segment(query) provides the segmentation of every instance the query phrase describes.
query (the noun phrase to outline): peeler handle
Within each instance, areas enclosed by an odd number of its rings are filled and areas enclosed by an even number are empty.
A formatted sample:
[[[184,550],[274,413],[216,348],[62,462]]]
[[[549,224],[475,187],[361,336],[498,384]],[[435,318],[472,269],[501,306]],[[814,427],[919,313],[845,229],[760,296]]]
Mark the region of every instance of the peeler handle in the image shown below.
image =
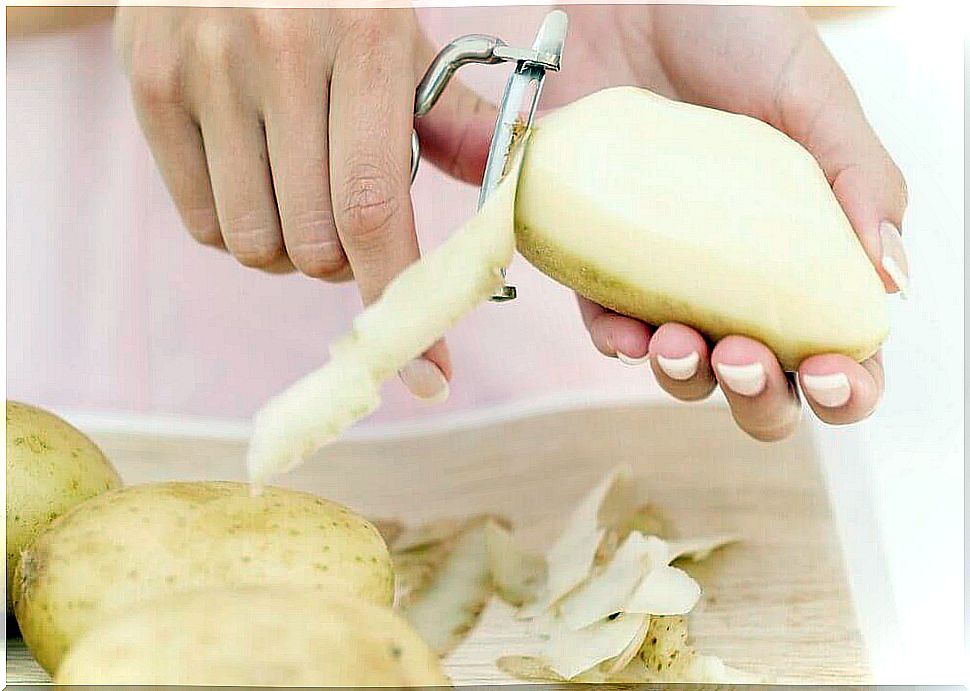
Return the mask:
[[[426,115],[436,103],[450,80],[461,66],[472,63],[483,64],[496,64],[505,60],[495,53],[496,49],[506,46],[505,42],[498,38],[485,35],[474,34],[460,37],[447,44],[436,56],[425,73],[416,90],[414,112],[416,118]],[[420,158],[420,144],[416,131],[412,129],[411,146],[411,183],[415,180]]]

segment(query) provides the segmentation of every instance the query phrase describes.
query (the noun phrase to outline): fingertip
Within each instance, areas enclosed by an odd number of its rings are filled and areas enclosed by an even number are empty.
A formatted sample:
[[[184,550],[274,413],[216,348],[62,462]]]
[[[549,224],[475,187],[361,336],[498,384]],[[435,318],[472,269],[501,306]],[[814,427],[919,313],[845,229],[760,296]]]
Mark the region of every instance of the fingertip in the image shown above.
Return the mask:
[[[716,384],[710,368],[708,347],[703,337],[696,330],[681,324],[670,323],[659,326],[650,341],[650,356],[653,373],[659,385],[668,393],[679,400],[690,402],[706,399],[713,391]]]
[[[595,346],[603,354],[609,357],[615,357],[628,364],[641,364],[647,360],[650,340],[650,329],[644,324],[634,319],[608,311],[604,311],[590,322],[589,332]]]
[[[446,380],[450,382],[453,376],[453,370],[450,352],[444,339],[441,339],[431,346],[423,355],[424,359],[428,360],[437,366]]]
[[[876,409],[880,396],[880,385],[875,375],[865,365],[840,354],[825,354],[807,359],[801,366],[798,373],[799,385],[806,399],[819,419],[830,424],[850,424],[866,418]]]
[[[760,342],[745,336],[737,335],[731,335],[721,339],[716,345],[711,355],[712,364],[742,365],[754,362],[758,362],[766,366],[777,364],[777,360],[769,348]]]

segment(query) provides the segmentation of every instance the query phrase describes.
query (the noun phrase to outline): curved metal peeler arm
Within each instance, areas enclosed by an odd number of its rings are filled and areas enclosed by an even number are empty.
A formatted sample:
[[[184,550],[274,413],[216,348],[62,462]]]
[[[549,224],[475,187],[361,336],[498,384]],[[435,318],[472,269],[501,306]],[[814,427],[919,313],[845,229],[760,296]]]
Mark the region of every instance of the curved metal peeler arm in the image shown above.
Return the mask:
[[[445,46],[437,55],[428,68],[416,90],[414,113],[416,118],[427,114],[437,102],[450,80],[461,66],[472,63],[485,64],[495,64],[505,61],[503,57],[496,55],[496,50],[506,46],[505,42],[498,38],[485,35],[467,35],[454,40]],[[412,131],[411,183],[415,180],[420,158],[420,146],[416,131]]]

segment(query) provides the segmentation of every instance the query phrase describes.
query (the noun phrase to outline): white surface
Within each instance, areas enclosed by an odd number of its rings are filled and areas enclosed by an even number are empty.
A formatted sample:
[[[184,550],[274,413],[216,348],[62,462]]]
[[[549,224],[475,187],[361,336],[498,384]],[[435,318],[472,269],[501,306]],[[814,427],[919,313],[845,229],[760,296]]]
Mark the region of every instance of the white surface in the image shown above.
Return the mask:
[[[964,643],[963,572],[963,255],[964,55],[967,23],[965,10],[929,12],[913,6],[871,13],[844,23],[822,25],[823,37],[848,73],[873,124],[907,178],[911,201],[903,227],[910,262],[913,293],[908,301],[894,303],[891,339],[886,348],[887,393],[875,417],[866,424],[843,430],[825,430],[819,437],[826,451],[829,478],[863,623],[879,681],[898,683],[959,683],[967,680]],[[871,512],[878,526],[881,545],[866,544],[863,530],[853,523]],[[898,632],[874,604],[880,594],[891,594],[895,603]],[[881,550],[890,579],[878,593],[873,562]],[[854,486],[845,465],[858,463],[866,482]]]

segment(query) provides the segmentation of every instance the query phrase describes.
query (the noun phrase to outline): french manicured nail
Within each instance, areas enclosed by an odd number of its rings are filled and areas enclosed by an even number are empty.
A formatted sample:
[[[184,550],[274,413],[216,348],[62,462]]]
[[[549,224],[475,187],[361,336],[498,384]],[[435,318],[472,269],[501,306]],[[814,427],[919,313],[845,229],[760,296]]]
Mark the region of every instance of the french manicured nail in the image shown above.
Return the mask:
[[[649,359],[649,353],[637,358],[629,356],[617,350],[617,358],[624,364],[630,366],[638,366],[646,363]]]
[[[841,407],[847,403],[851,395],[851,390],[848,378],[844,373],[833,373],[825,375],[805,375],[801,377],[802,386],[808,395],[821,406],[831,408]]]
[[[685,381],[693,377],[698,372],[699,358],[698,352],[692,352],[687,355],[679,358],[669,358],[658,354],[656,359],[659,367],[667,376],[675,380],[681,381]]]
[[[907,299],[909,294],[909,286],[908,263],[899,230],[891,222],[882,222],[879,227],[881,246],[881,264],[884,270],[895,284],[902,298]]]
[[[400,377],[408,389],[416,398],[433,403],[442,402],[448,398],[449,392],[449,384],[443,373],[434,363],[421,357],[412,361],[401,370]]]
[[[766,384],[766,373],[760,361],[746,365],[735,365],[721,364],[717,365],[717,372],[722,383],[735,393],[745,396],[752,397],[759,395],[764,389]]]

